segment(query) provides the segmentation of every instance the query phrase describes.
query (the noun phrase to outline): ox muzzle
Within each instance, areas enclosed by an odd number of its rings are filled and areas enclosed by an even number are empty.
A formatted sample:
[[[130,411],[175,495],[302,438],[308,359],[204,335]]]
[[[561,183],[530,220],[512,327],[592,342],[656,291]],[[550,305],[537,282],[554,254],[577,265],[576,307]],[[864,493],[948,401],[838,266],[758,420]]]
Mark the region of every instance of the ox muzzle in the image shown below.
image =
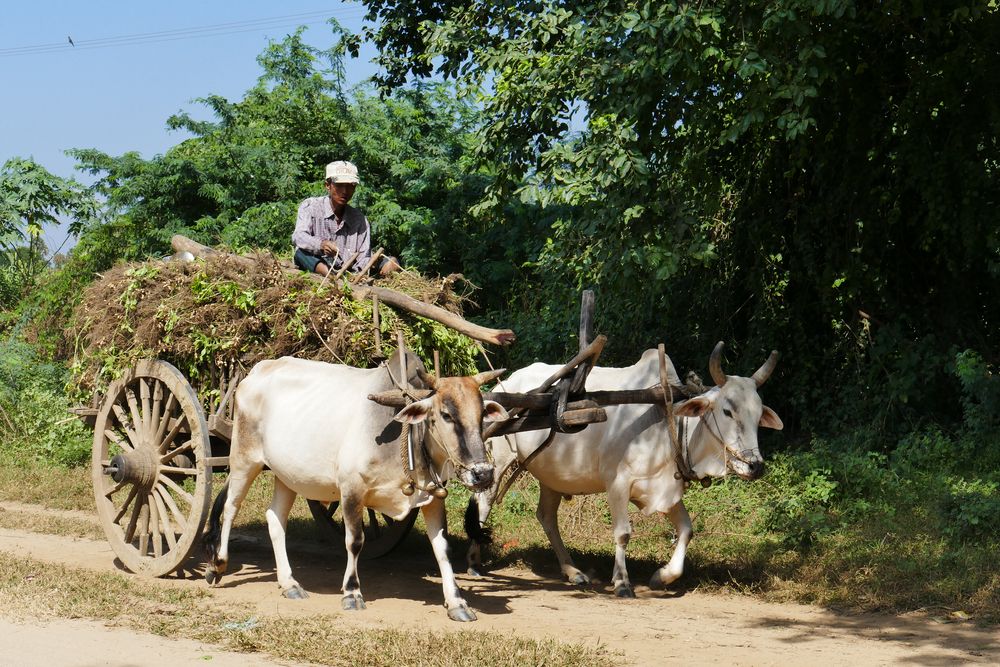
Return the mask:
[[[492,486],[495,473],[493,464],[487,463],[476,463],[469,467],[463,467],[458,476],[461,482],[470,489],[477,492],[486,490]]]
[[[738,453],[727,447],[727,465],[730,470],[742,479],[749,481],[755,480],[759,478],[763,475],[765,469],[765,465],[759,450],[742,450]]]

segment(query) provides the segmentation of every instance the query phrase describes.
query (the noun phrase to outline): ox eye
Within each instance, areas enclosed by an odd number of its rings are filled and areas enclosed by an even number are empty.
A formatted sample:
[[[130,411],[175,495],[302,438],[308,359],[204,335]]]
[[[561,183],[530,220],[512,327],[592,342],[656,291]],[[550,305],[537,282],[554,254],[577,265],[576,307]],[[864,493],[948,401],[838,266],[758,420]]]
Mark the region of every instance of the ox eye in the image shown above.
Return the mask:
[[[723,412],[726,417],[732,418],[733,416],[732,412],[727,408],[723,408]]]
[[[453,419],[451,415],[447,412],[442,412],[441,415],[442,419],[447,423],[449,423],[453,422]]]

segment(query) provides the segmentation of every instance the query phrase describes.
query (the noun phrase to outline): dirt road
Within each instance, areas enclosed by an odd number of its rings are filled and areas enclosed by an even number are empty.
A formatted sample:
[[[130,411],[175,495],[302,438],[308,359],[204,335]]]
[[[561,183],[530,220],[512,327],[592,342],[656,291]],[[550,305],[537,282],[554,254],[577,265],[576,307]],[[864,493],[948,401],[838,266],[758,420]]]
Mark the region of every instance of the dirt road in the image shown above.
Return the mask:
[[[325,554],[317,544],[289,546],[297,579],[312,595],[307,600],[293,601],[282,598],[277,587],[269,544],[241,539],[232,546],[231,573],[213,593],[218,599],[250,602],[260,614],[290,616],[332,612],[352,627],[391,627],[446,631],[476,629],[599,645],[623,655],[625,664],[645,666],[680,664],[769,665],[889,665],[1000,664],[1000,628],[981,629],[969,623],[945,623],[923,616],[842,615],[812,606],[763,603],[747,597],[711,595],[694,591],[681,594],[654,592],[639,585],[636,600],[616,600],[606,588],[584,591],[524,569],[507,568],[492,572],[483,578],[459,577],[468,601],[480,615],[477,624],[462,625],[449,621],[443,608],[441,588],[429,545],[422,549],[419,541],[405,553],[363,563],[360,572],[368,609],[359,613],[341,613],[339,588],[345,559]],[[0,549],[49,562],[107,571],[115,570],[114,556],[104,542],[0,529]],[[128,638],[91,622],[83,634],[96,637],[94,655],[69,664],[89,665],[122,664],[107,661],[107,645],[121,648]],[[135,636],[139,646],[125,654],[134,657],[130,664],[158,664],[155,643],[169,640]],[[159,580],[163,586],[205,587],[204,580],[173,577]],[[19,640],[0,625],[0,657]],[[242,664],[272,664],[262,655],[257,663],[243,659]],[[221,653],[210,664],[230,664]],[[49,633],[59,633],[59,622],[47,625]],[[205,647],[194,646],[193,661]],[[135,661],[134,656],[149,656],[149,662]]]

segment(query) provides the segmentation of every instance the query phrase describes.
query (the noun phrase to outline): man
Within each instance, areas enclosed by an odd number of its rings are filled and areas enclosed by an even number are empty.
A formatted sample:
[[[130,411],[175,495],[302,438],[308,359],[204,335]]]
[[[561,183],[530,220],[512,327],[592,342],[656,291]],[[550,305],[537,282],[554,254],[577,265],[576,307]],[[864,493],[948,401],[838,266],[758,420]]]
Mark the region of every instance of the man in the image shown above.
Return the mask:
[[[327,165],[325,185],[328,195],[309,198],[303,201],[299,208],[296,225],[292,238],[295,248],[295,263],[300,269],[326,276],[330,270],[338,271],[356,252],[360,253],[349,270],[359,272],[365,268],[371,259],[370,226],[362,211],[348,205],[359,182],[357,166],[347,161],[336,161]],[[382,277],[400,269],[398,262],[393,257],[382,257],[374,268]]]

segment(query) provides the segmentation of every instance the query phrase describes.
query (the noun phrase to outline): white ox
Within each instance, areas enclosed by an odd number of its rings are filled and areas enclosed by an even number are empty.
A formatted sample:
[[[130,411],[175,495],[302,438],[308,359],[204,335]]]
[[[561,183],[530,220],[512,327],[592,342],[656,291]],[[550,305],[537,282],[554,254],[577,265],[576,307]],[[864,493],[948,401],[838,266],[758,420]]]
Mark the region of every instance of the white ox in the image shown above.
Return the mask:
[[[676,547],[669,562],[654,573],[649,586],[656,589],[671,583],[682,574],[685,555],[692,533],[691,521],[682,500],[686,482],[678,477],[678,465],[663,405],[632,404],[607,407],[607,422],[592,424],[578,434],[556,434],[552,442],[528,463],[527,470],[540,481],[540,496],[536,514],[555,552],[565,578],[576,584],[589,584],[589,578],[574,565],[558,531],[557,512],[563,496],[607,492],[615,542],[615,556],[612,581],[618,597],[635,597],[624,562],[631,531],[628,509],[630,500],[645,514],[666,513],[676,530]],[[718,386],[675,406],[682,451],[695,478],[722,477],[731,471],[747,481],[760,477],[764,468],[757,438],[758,426],[781,430],[783,425],[776,412],[763,405],[756,389],[771,375],[777,360],[776,352],[749,378],[725,375],[721,370],[721,341],[710,356],[710,371]],[[593,368],[585,384],[589,390],[645,389],[660,383],[657,350],[647,350],[635,365],[625,368]],[[466,529],[472,539],[468,555],[470,573],[476,574],[481,564],[481,545],[488,541],[488,533],[482,529],[501,482],[499,472],[491,489],[473,496],[466,514]],[[539,447],[549,431],[531,431],[489,439],[497,471],[502,471],[516,459],[521,462]],[[504,391],[524,392],[538,386],[560,367],[537,363],[515,372],[501,384]],[[680,384],[668,358],[668,372],[671,384]]]
[[[387,364],[373,370],[287,358],[259,363],[238,386],[228,482],[215,501],[203,542],[210,559],[205,579],[217,585],[228,564],[228,540],[233,520],[252,482],[266,465],[274,475],[274,495],[266,516],[275,557],[278,582],[286,598],[302,598],[308,595],[293,577],[285,546],[286,519],[297,495],[321,501],[339,501],[343,512],[348,558],[343,583],[343,609],[356,610],[365,608],[356,566],[364,541],[362,514],[366,507],[401,520],[415,507],[422,507],[428,535],[441,572],[448,616],[454,620],[471,621],[477,618],[462,597],[448,559],[444,500],[419,489],[409,497],[400,490],[409,480],[403,469],[398,442],[403,422],[411,424],[426,421],[424,444],[432,468],[443,481],[455,476],[474,491],[490,487],[495,474],[481,437],[482,422],[507,419],[507,412],[496,402],[483,400],[478,386],[497,377],[503,370],[473,376],[436,379],[423,373],[419,360],[408,352],[407,368],[416,370],[409,382],[435,390],[429,397],[412,403],[394,415],[394,410],[370,401],[367,395],[395,388],[389,370],[399,379],[398,353]]]

